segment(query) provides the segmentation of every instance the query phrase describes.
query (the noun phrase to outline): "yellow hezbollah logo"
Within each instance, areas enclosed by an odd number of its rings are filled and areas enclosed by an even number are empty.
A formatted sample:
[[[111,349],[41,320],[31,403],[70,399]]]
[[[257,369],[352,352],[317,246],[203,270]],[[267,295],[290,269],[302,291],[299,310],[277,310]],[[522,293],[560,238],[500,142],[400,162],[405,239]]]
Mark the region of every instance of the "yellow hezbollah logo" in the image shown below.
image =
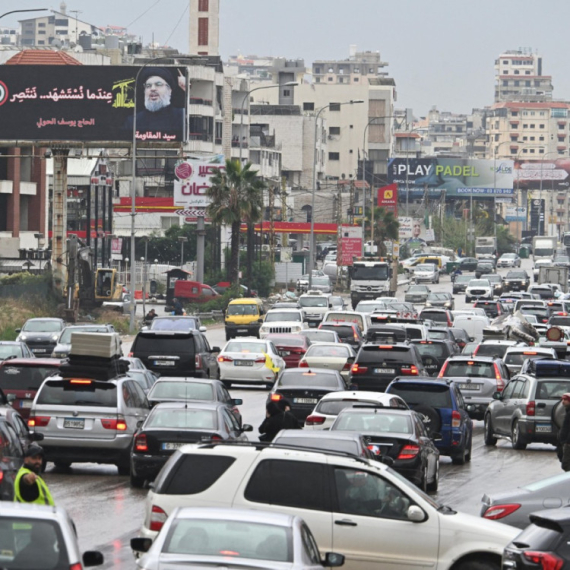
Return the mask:
[[[113,83],[113,90],[115,93],[115,97],[113,103],[113,108],[133,108],[135,104],[134,101],[134,88],[135,78],[123,80]]]

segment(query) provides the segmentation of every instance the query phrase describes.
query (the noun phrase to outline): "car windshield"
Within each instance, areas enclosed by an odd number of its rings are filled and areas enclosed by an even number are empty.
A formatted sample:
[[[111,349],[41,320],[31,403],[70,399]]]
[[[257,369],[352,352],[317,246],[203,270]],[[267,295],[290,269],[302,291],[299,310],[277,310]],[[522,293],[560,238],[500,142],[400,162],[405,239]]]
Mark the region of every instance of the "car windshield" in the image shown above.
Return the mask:
[[[455,278],[455,282],[458,283],[469,283],[472,279],[472,277],[468,275],[460,275]]]
[[[388,410],[376,410],[375,412],[367,413],[346,411],[339,415],[331,428],[333,430],[353,431],[366,433],[375,432],[381,432],[411,434],[413,430],[411,419],[408,415],[390,413]]]
[[[230,316],[255,316],[259,314],[257,305],[249,304],[231,304],[228,305],[226,314]]]
[[[551,299],[554,295],[554,293],[552,289],[548,288],[533,288],[529,290],[529,292],[534,295],[538,295],[541,299]]]
[[[471,280],[469,283],[469,288],[478,287],[488,287],[490,286],[490,282],[486,279],[482,279],[478,280],[476,278],[475,280]]]
[[[528,277],[525,271],[509,271],[507,274],[507,279],[527,279]]]
[[[448,301],[449,299],[448,295],[444,293],[433,293],[429,295],[428,296],[427,300],[430,301]]]
[[[230,341],[222,352],[243,353],[265,353],[269,351],[265,342],[254,342],[234,341]]]
[[[381,311],[386,309],[386,305],[381,302],[360,302],[356,307],[356,312],[367,313],[371,313],[374,311]]]
[[[431,340],[444,340],[449,338],[449,333],[445,330],[443,330],[429,329],[427,333],[427,338]]]
[[[536,395],[536,399],[554,399],[559,400],[563,394],[569,392],[568,379],[562,379],[559,381],[555,379],[549,379],[547,380],[540,380],[537,382]]]
[[[410,406],[424,405],[436,408],[451,408],[453,404],[451,399],[450,388],[446,384],[432,383],[430,384],[426,383],[418,384],[403,382],[395,382],[390,388],[390,393],[396,394],[402,397],[406,402]]]
[[[515,254],[511,253],[506,253],[501,256],[502,259],[515,259]]]
[[[38,394],[36,402],[38,404],[69,406],[86,406],[107,407],[116,408],[118,404],[117,397],[117,387],[114,383],[86,380],[72,380],[68,381],[54,380],[49,380],[43,384]]]
[[[182,318],[180,319],[154,318],[151,324],[151,330],[164,331],[187,331],[197,329],[197,323],[195,319],[190,319]]]
[[[166,429],[184,429],[213,430],[217,430],[217,415],[215,411],[207,410],[201,410],[189,408],[177,409],[159,409],[155,408],[149,417],[143,429],[159,428]]]
[[[439,343],[432,343],[428,341],[422,341],[418,343],[414,343],[419,352],[422,357],[429,356],[437,358],[446,357],[449,355],[449,352],[443,344]]]
[[[5,390],[38,390],[45,378],[59,371],[58,368],[54,367],[6,365],[0,368],[0,389]]]
[[[490,362],[464,361],[449,361],[444,371],[444,376],[447,377],[495,378],[495,373],[494,364]]]
[[[238,520],[186,519],[180,518],[174,520],[161,552],[177,556],[172,559],[180,558],[180,555],[203,558],[212,557],[216,559],[223,557],[233,560],[240,559],[248,559],[287,563],[293,563],[293,547],[291,537],[291,532],[289,527]],[[235,563],[239,566],[246,568],[241,564]],[[209,566],[207,562],[203,564]]]
[[[548,315],[548,311],[547,309],[543,307],[524,306],[520,308],[520,310],[523,315],[525,314],[529,314],[534,315],[538,317],[547,317]]]
[[[269,311],[266,316],[265,322],[298,322],[302,321],[301,313],[295,311],[287,312],[273,311]]]
[[[503,357],[508,347],[507,345],[503,345],[490,343],[482,343],[479,347],[477,351],[477,356],[487,356],[501,358]]]
[[[23,355],[23,349],[21,344],[16,343],[14,344],[0,344],[0,360],[6,359],[11,356],[22,357]]]
[[[278,381],[278,385],[282,387],[293,387],[297,386],[306,387],[318,387],[337,388],[339,385],[339,380],[335,374],[309,370],[306,372],[292,371],[290,372],[286,370],[281,376]]]
[[[383,264],[385,265],[368,267],[359,265],[354,265],[351,277],[352,281],[365,280],[377,280],[384,281],[388,280],[389,276],[389,272],[387,264]]]
[[[317,345],[311,346],[308,350],[306,354],[306,358],[311,357],[319,357],[342,358],[348,358],[350,355],[350,351],[348,347],[340,344],[335,344],[335,346]]]
[[[111,332],[105,327],[91,327],[68,327],[65,329],[63,331],[58,342],[62,344],[71,344],[71,337],[73,333],[106,333]]]
[[[62,329],[62,324],[58,321],[45,321],[38,320],[34,321],[30,321],[26,322],[22,330],[26,332],[60,332]]]
[[[207,383],[179,382],[177,381],[171,382],[163,380],[157,382],[148,394],[148,400],[196,400],[211,401],[214,399],[213,386]]]
[[[312,281],[313,285],[326,286],[330,286],[330,281],[329,277],[323,276],[325,277],[313,277]]]
[[[328,307],[328,299],[325,297],[313,296],[308,297],[302,297],[298,300],[301,307]]]
[[[335,335],[333,331],[319,330],[311,330],[309,331],[303,331],[301,335],[307,337],[310,342],[335,342]]]
[[[492,283],[497,283],[501,282],[501,276],[496,274],[492,274],[487,277],[487,280]]]

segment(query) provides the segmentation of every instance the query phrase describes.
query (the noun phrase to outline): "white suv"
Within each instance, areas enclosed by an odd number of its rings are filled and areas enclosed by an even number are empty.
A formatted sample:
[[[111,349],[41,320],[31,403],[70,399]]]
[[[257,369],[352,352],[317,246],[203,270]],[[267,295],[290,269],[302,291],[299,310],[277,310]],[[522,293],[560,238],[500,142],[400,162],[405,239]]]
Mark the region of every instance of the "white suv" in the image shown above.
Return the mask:
[[[494,290],[493,285],[486,279],[472,279],[469,283],[466,289],[465,296],[465,300],[467,304],[473,300],[477,300],[481,299],[486,300],[493,300]]]
[[[296,333],[308,328],[308,324],[304,322],[304,311],[297,309],[272,309],[267,312],[264,322],[260,328],[260,337],[263,338],[270,334],[281,334]]]
[[[519,533],[519,529],[470,515],[458,513],[438,503],[382,463],[336,451],[313,452],[289,446],[260,447],[209,444],[183,447],[170,458],[157,478],[147,498],[142,536],[154,539],[175,507],[226,507],[264,510],[302,517],[311,529],[321,552],[330,551],[333,544],[336,551],[345,555],[347,568],[415,570],[422,567],[440,570],[473,568],[472,562],[477,561],[477,570],[494,570],[500,567],[503,549]]]

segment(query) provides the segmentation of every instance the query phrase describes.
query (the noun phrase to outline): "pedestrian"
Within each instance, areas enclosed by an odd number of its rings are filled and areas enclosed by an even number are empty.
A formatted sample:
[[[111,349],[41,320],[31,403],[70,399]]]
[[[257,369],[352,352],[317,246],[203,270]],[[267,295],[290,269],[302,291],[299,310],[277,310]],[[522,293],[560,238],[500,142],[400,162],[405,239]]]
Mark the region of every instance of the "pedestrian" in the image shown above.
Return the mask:
[[[154,308],[147,313],[147,314],[144,319],[146,323],[147,322],[150,323],[157,315]]]
[[[46,483],[39,475],[41,471],[44,458],[44,451],[42,447],[36,444],[32,444],[24,454],[24,463],[16,475],[14,486],[14,501],[22,503],[45,505],[55,506],[55,504]]]
[[[558,450],[558,456],[561,462],[561,466],[564,471],[570,471],[570,393],[564,393],[561,397],[562,404],[565,409],[565,414],[563,422],[558,435],[559,443]]]
[[[278,407],[280,408],[284,415],[283,425],[282,429],[301,429],[302,427],[299,421],[294,415],[291,411],[291,406],[290,402],[285,398],[283,398],[277,402]]]
[[[183,312],[183,307],[179,299],[174,297],[173,302],[173,314],[177,316],[182,316],[184,311]]]
[[[282,409],[274,402],[269,402],[266,406],[266,418],[259,427],[260,436],[259,440],[263,442],[271,442],[282,429],[286,429],[286,425],[288,421]]]

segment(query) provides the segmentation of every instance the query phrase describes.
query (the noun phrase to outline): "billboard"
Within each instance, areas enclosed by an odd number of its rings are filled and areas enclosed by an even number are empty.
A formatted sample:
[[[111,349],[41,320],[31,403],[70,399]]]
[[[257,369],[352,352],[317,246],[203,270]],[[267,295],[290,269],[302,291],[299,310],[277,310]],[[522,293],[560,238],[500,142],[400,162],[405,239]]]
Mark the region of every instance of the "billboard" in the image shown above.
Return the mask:
[[[208,157],[192,158],[178,161],[175,166],[174,197],[174,205],[186,208],[207,208],[211,201],[207,194],[208,189],[212,186],[211,178],[220,171],[225,170],[225,161],[223,155],[213,155]]]
[[[426,229],[424,218],[399,217],[398,220],[400,224],[399,229],[399,238],[400,244],[405,243],[409,245],[427,245],[428,242],[434,242],[434,233],[432,229]]]
[[[527,207],[507,206],[506,209],[505,220],[508,222],[518,222],[527,220]]]
[[[378,189],[377,201],[378,207],[383,207],[388,211],[392,211],[397,217],[398,191],[398,184],[392,184]]]
[[[95,141],[132,141],[135,109],[135,81],[137,89],[136,120],[137,140],[156,143],[185,141],[187,137],[187,71],[185,67],[145,67],[135,79],[141,67],[132,66],[2,65],[0,69],[0,140],[9,140],[90,142]]]
[[[495,196],[513,195],[513,176],[514,166],[512,160],[485,160],[441,158],[391,158],[388,164],[388,181],[399,186],[400,197],[406,192],[406,188],[410,187],[410,195],[422,196],[427,192],[429,196],[438,197],[445,191],[445,196],[487,198]]]
[[[353,266],[353,257],[359,257],[362,255],[363,237],[362,226],[351,226],[343,225],[341,229],[341,242],[340,246],[341,252],[341,256],[337,257],[337,265],[346,266]]]
[[[515,161],[515,170],[514,174],[515,184],[515,188],[531,190],[540,190],[542,181],[542,189],[545,190],[567,191],[570,186],[570,158],[561,158],[556,160],[534,161],[525,161],[519,160]]]

